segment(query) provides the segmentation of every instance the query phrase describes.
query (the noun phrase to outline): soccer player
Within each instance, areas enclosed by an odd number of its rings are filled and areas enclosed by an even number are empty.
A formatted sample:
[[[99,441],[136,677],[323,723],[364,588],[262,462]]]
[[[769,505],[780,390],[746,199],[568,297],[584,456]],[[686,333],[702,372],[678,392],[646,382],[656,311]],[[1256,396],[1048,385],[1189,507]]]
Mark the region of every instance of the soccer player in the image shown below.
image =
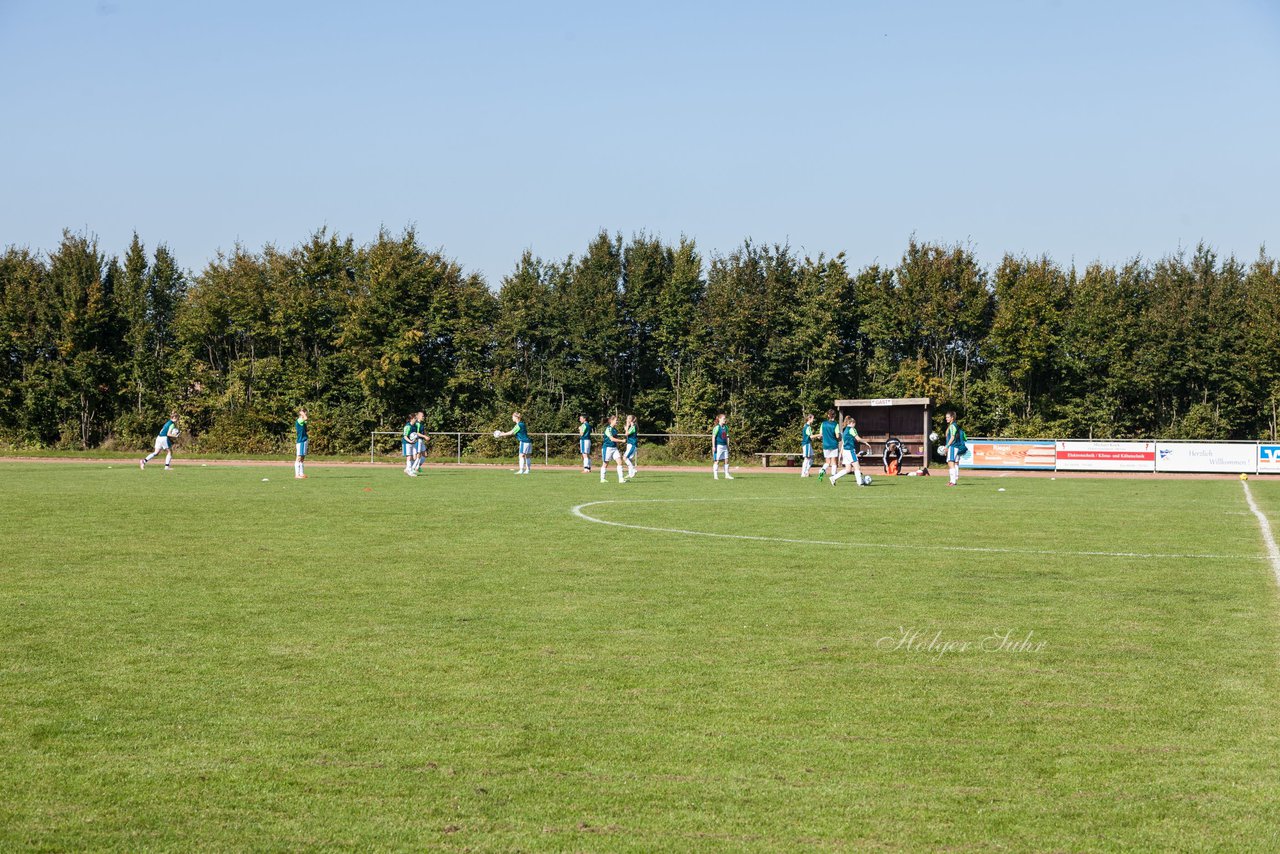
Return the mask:
[[[812,427],[814,419],[814,414],[806,414],[802,429],[801,441],[802,455],[802,470],[800,476],[806,479],[810,473],[813,457],[812,437],[813,433]]]
[[[722,412],[717,414],[717,420],[712,432],[713,456],[713,479],[718,479],[718,465],[722,460],[724,464],[725,479],[734,479],[729,472],[729,451],[727,427],[727,415]]]
[[[865,444],[870,451],[870,444],[860,438],[857,432],[855,419],[851,416],[846,416],[844,426],[841,437],[843,446],[840,453],[841,462],[843,467],[839,472],[833,475],[830,481],[833,487],[838,479],[851,471],[855,473],[856,482],[859,487],[863,486],[862,476],[858,459],[858,443]]]
[[[418,411],[415,417],[415,431],[417,435],[414,458],[414,469],[415,473],[419,471],[424,461],[426,445],[429,439],[425,432],[425,413],[422,411]]]
[[[146,463],[154,458],[163,451],[165,455],[164,471],[171,471],[172,455],[172,446],[171,439],[179,434],[176,424],[177,412],[172,412],[155,438],[153,451],[140,461],[140,469],[145,470]]]
[[[579,425],[580,436],[579,443],[583,466],[583,472],[588,474],[591,470],[591,425],[585,415],[579,415],[580,427]]]
[[[515,436],[518,444],[518,468],[514,473],[518,475],[531,473],[530,464],[532,452],[532,443],[521,413],[515,412],[511,417],[515,425],[511,430],[496,433],[495,438],[500,438],[504,436]]]
[[[295,422],[296,444],[295,479],[305,479],[304,462],[308,446],[307,411],[303,408],[299,408]]]
[[[617,415],[612,415],[607,418],[607,425],[603,432],[602,451],[602,466],[600,480],[603,484],[606,480],[608,466],[611,460],[616,460],[617,466],[618,480],[620,484],[625,482],[623,471],[623,462],[622,455],[617,447],[619,436],[617,428]]]
[[[836,411],[830,408],[826,413],[826,417],[821,426],[821,436],[824,459],[824,463],[819,475],[819,481],[828,470],[833,477],[837,471],[840,448],[839,428],[836,418]]]
[[[959,461],[965,450],[964,434],[958,425],[955,411],[946,411],[945,418],[947,424],[945,438],[946,459],[948,466],[949,481],[948,486],[957,486],[959,475]]]
[[[628,414],[625,424],[625,432],[626,442],[623,458],[628,467],[628,479],[633,479],[636,473],[636,467],[635,463],[638,445],[638,430],[636,417]]]
[[[405,459],[404,473],[408,476],[418,476],[414,466],[414,455],[416,448],[416,433],[415,414],[410,414],[407,419],[402,429],[402,452]]]

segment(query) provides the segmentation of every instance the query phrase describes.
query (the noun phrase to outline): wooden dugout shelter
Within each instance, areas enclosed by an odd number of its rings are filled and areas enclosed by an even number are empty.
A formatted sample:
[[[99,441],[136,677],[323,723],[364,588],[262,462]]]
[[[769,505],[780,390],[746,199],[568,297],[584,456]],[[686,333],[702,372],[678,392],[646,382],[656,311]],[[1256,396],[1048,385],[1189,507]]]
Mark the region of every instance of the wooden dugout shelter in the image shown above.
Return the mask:
[[[859,435],[871,445],[873,455],[882,455],[887,438],[893,436],[902,441],[906,448],[907,453],[903,460],[904,467],[910,462],[926,466],[930,449],[928,440],[932,416],[932,400],[927,398],[852,399],[833,401],[840,420],[847,416],[854,417]]]

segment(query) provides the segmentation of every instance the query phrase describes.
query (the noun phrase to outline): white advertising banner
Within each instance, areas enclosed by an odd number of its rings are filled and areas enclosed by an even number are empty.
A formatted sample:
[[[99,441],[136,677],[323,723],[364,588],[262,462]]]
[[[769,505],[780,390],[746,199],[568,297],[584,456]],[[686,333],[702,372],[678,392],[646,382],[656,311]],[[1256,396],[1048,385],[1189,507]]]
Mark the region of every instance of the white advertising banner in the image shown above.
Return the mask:
[[[1258,465],[1258,446],[1254,443],[1235,443],[1185,442],[1172,443],[1158,442],[1156,452],[1156,472],[1209,472],[1232,473],[1256,473]]]
[[[1259,474],[1270,473],[1280,473],[1280,444],[1272,443],[1261,443],[1257,446],[1258,454],[1258,466],[1257,470]]]
[[[1057,441],[1056,446],[1056,468],[1060,471],[1119,471],[1152,472],[1156,466],[1156,442],[1120,441]]]

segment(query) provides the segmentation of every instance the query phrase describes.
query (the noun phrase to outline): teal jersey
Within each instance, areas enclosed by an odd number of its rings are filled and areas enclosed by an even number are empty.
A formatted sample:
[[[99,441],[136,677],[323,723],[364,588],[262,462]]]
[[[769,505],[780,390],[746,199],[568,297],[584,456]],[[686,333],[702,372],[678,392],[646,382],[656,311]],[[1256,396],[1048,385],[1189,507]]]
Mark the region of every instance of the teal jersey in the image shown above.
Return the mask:
[[[946,433],[946,440],[945,444],[948,446],[958,444],[959,429],[957,423],[953,422],[947,426]]]
[[[616,447],[617,432],[615,427],[611,425],[604,428],[602,449],[611,449]]]
[[[305,419],[298,419],[295,421],[296,441],[300,443],[307,441],[308,437],[307,427],[307,423]]]
[[[628,426],[626,433],[626,442],[627,446],[632,447],[637,446],[638,442],[638,433],[636,425]]]
[[[531,441],[524,421],[517,422],[515,436],[518,442],[527,443]]]
[[[590,437],[591,427],[589,422],[584,422],[580,424],[580,439],[586,439]]]
[[[834,451],[839,449],[838,428],[837,424],[833,421],[829,420],[825,420],[822,424],[821,428],[822,444],[824,450]]]
[[[843,445],[845,450],[855,452],[856,454],[859,435],[854,427],[846,427],[843,432]]]
[[[812,428],[810,424],[807,423],[803,425],[802,432],[802,447],[810,447],[812,443]]]
[[[175,428],[177,424],[172,420],[167,420],[162,427],[156,437],[168,437],[169,429]]]
[[[414,422],[410,421],[405,424],[402,429],[402,440],[408,443],[410,434],[414,432],[415,428]]]
[[[727,448],[728,440],[727,425],[722,425],[718,424],[713,428],[712,437],[714,446],[719,447],[723,446]]]
[[[414,430],[420,434],[420,436],[425,433],[425,421],[419,421],[414,423]]]

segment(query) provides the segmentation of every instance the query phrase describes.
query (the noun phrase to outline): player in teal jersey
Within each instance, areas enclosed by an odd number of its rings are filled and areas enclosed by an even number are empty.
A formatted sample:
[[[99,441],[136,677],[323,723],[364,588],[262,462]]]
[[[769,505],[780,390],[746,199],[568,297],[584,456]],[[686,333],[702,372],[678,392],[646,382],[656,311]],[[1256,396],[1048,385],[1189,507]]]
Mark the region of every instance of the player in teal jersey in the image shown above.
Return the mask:
[[[172,439],[176,438],[179,432],[176,422],[178,415],[173,411],[156,436],[154,442],[153,451],[140,461],[140,469],[145,470],[146,463],[150,461],[163,451],[165,455],[164,471],[171,471],[172,455]]]
[[[607,425],[603,431],[602,450],[602,463],[600,482],[605,482],[610,461],[616,460],[618,479],[618,483],[625,483],[622,455],[617,446],[620,438],[617,426],[617,415],[610,415],[607,419]]]
[[[628,479],[633,479],[636,473],[636,467],[635,463],[638,447],[638,430],[636,417],[628,414],[625,424],[625,431],[626,443],[623,458],[628,467]]]
[[[588,474],[591,470],[591,455],[592,451],[591,446],[592,442],[591,435],[591,425],[585,415],[580,415],[579,420],[580,424],[579,429],[579,446],[583,467],[583,472]]]
[[[810,472],[813,458],[813,448],[812,444],[814,415],[806,414],[804,421],[801,434],[802,470],[800,475],[803,479],[808,477]]]
[[[430,438],[425,431],[425,413],[422,411],[415,413],[414,426],[417,437],[414,449],[414,472],[419,472],[425,459],[425,450]]]
[[[734,479],[729,472],[729,443],[727,428],[727,416],[723,412],[717,414],[717,420],[712,432],[713,458],[713,479],[718,479],[718,465],[723,462],[725,479]]]
[[[839,424],[836,420],[837,415],[834,409],[829,409],[826,413],[826,417],[821,426],[821,438],[823,451],[824,463],[819,475],[819,482],[828,471],[833,477],[837,472],[840,450]]]
[[[514,473],[518,475],[531,473],[530,464],[532,453],[532,443],[521,413],[515,411],[512,415],[512,420],[515,425],[511,430],[503,432],[495,431],[495,438],[500,438],[506,436],[514,436],[518,444],[518,468]]]
[[[834,486],[838,479],[851,471],[855,473],[855,480],[858,486],[864,486],[863,479],[858,459],[858,444],[866,445],[870,450],[870,444],[860,438],[857,432],[855,419],[851,416],[846,416],[843,431],[841,435],[842,445],[840,455],[843,468],[831,478],[830,482]]]
[[[402,428],[402,452],[405,459],[404,473],[408,476],[418,476],[414,466],[414,455],[417,437],[416,432],[416,413],[411,413],[407,418],[406,422]]]
[[[307,426],[308,416],[305,408],[299,408],[295,422],[296,451],[295,464],[295,479],[305,479],[304,463],[308,446],[308,431]]]
[[[959,476],[959,462],[967,449],[963,430],[959,427],[954,410],[945,413],[945,419],[947,423],[944,448],[948,467],[949,480],[948,485],[953,486],[957,485]]]

